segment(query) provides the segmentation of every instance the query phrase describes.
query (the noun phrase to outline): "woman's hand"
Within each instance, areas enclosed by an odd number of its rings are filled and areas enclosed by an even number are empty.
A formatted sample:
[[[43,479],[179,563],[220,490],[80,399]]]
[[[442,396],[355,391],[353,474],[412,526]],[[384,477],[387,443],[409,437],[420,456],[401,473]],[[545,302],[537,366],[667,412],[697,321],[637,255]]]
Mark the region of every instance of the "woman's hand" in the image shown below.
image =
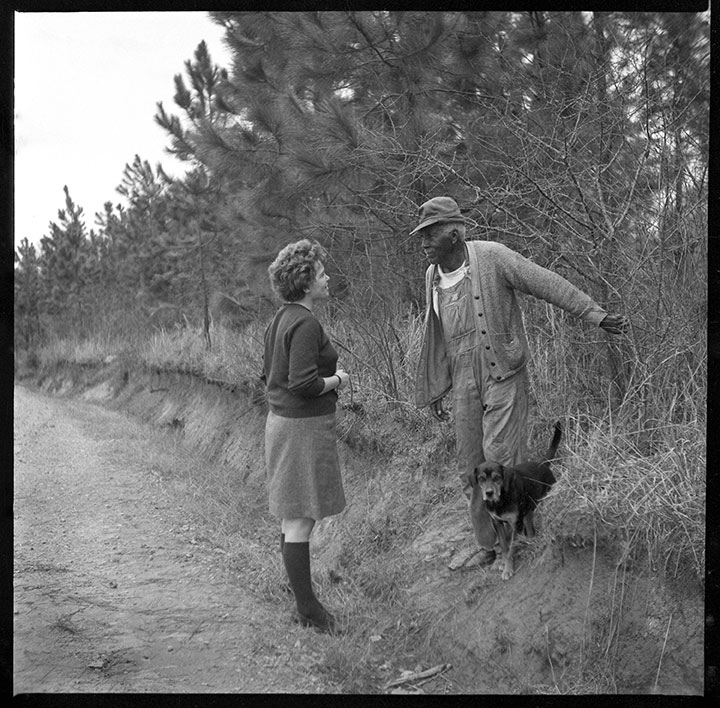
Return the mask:
[[[350,377],[348,373],[342,369],[338,369],[335,374],[340,380],[340,384],[338,385],[336,390],[340,390],[350,383]]]

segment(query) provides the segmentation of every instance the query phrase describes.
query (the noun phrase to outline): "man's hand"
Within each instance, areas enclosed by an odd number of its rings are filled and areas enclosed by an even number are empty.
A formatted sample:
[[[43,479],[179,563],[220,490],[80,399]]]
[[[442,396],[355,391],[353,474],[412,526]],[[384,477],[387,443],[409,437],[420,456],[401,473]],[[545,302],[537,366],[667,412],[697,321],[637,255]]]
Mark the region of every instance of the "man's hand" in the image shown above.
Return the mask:
[[[620,315],[608,314],[600,323],[600,327],[609,333],[615,335],[623,334],[628,329],[628,322],[626,316]]]
[[[434,417],[438,420],[442,422],[446,422],[450,419],[450,415],[444,408],[442,402],[442,398],[441,398],[430,404],[431,411]]]

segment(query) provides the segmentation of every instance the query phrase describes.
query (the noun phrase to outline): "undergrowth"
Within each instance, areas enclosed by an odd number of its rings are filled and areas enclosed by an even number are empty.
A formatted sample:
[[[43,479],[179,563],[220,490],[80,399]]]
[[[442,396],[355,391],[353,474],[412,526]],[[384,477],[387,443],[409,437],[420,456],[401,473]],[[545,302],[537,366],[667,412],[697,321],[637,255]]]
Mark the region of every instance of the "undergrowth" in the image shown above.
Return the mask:
[[[604,346],[599,333],[564,328],[555,316],[550,316],[550,331],[534,331],[532,377],[531,449],[541,452],[546,448],[552,422],[561,419],[565,431],[560,452],[566,472],[545,503],[552,507],[553,533],[593,533],[616,544],[622,558],[645,556],[652,567],[674,575],[692,571],[701,582],[704,578],[705,470],[704,350],[699,342],[693,355],[656,356],[666,365],[650,373],[650,361],[635,364],[637,382],[626,387],[622,398],[613,393],[609,378],[591,382],[582,379],[581,363],[587,359],[589,351]],[[324,323],[342,353],[343,364],[352,374],[352,386],[340,400],[345,413],[337,424],[341,443],[372,454],[390,455],[413,434],[442,441],[453,437],[449,426],[439,426],[412,404],[412,387],[420,342],[421,322],[419,317],[403,314],[394,317],[383,335],[379,329],[351,327],[344,319]],[[78,364],[101,363],[117,355],[152,369],[189,372],[208,379],[230,384],[249,380],[259,390],[264,324],[257,322],[237,333],[217,326],[212,332],[212,348],[208,349],[200,331],[185,327],[156,332],[145,340],[116,342],[106,336],[101,340],[58,339],[35,353],[42,369],[59,360]],[[579,398],[571,391],[591,388],[606,399],[593,403],[591,397]],[[560,360],[571,377],[571,387],[558,372]],[[648,388],[648,376],[658,383],[655,388]]]
[[[559,480],[544,503],[544,538],[578,538],[613,549],[618,567],[660,572],[671,578],[691,576],[702,585],[705,573],[705,352],[702,338],[681,346],[636,334],[617,343],[598,331],[569,325],[550,308],[534,303],[525,311],[528,322],[549,321],[549,327],[528,326],[534,356],[531,371],[533,405],[529,433],[531,450],[545,451],[554,421],[562,421],[564,433],[555,468]],[[397,666],[407,658],[435,663],[443,660],[432,640],[438,621],[404,600],[404,588],[412,571],[401,552],[418,531],[420,509],[428,512],[447,501],[437,470],[451,465],[454,444],[451,426],[438,424],[412,403],[414,373],[421,340],[421,318],[410,313],[391,313],[380,327],[349,317],[322,320],[340,352],[340,364],[352,374],[352,388],[343,394],[338,422],[340,444],[363,456],[391,460],[404,450],[411,470],[388,470],[388,474],[415,473],[430,480],[408,514],[383,478],[361,477],[367,509],[344,534],[335,565],[319,575],[320,593],[342,610],[351,628],[348,637],[334,638],[321,664],[334,680],[342,680],[347,692],[373,690],[387,679],[388,655]],[[236,332],[217,327],[211,331],[212,347],[208,348],[200,330],[186,327],[156,332],[145,338],[58,339],[33,352],[34,364],[45,370],[60,362],[97,365],[120,357],[128,365],[168,371],[184,371],[220,383],[251,382],[254,391],[261,370],[263,321]],[[265,514],[265,493],[261,482],[248,486],[228,469],[218,465],[191,480],[197,508],[224,549],[228,572],[242,571],[243,579],[262,599],[288,601],[279,551],[268,559],[267,544],[276,545],[277,524]],[[574,687],[579,692],[594,685],[611,686],[611,668]],[[558,684],[526,687],[536,693],[558,693]],[[563,692],[576,692],[566,681]],[[615,365],[600,365],[604,356]]]

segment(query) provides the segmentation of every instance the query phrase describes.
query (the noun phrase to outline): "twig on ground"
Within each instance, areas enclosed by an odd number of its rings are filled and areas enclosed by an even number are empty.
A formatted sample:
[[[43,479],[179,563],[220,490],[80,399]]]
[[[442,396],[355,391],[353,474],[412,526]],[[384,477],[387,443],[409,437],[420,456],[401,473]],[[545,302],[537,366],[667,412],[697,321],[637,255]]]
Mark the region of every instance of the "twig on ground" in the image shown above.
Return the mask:
[[[654,686],[654,690],[657,691],[660,673],[662,662],[666,647],[670,626],[672,619],[672,612],[669,617],[663,645],[659,661],[655,682]]]
[[[384,688],[386,689],[422,679],[426,679],[446,671],[453,666],[450,664],[439,664],[439,665],[423,671],[411,674],[407,676],[396,679],[386,684]]]

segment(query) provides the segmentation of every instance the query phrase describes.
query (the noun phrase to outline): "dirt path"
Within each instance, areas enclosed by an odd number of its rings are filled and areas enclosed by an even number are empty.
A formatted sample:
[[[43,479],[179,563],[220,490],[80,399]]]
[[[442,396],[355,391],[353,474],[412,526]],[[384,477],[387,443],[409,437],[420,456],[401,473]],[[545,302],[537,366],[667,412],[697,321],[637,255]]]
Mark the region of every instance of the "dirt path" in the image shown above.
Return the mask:
[[[309,656],[333,639],[293,626],[272,604],[262,602],[226,579],[218,553],[189,537],[187,518],[173,491],[143,464],[152,439],[142,426],[121,415],[83,401],[51,398],[15,387],[14,550],[14,692],[151,692],[155,693],[210,692],[337,692],[323,676],[313,673]]]

